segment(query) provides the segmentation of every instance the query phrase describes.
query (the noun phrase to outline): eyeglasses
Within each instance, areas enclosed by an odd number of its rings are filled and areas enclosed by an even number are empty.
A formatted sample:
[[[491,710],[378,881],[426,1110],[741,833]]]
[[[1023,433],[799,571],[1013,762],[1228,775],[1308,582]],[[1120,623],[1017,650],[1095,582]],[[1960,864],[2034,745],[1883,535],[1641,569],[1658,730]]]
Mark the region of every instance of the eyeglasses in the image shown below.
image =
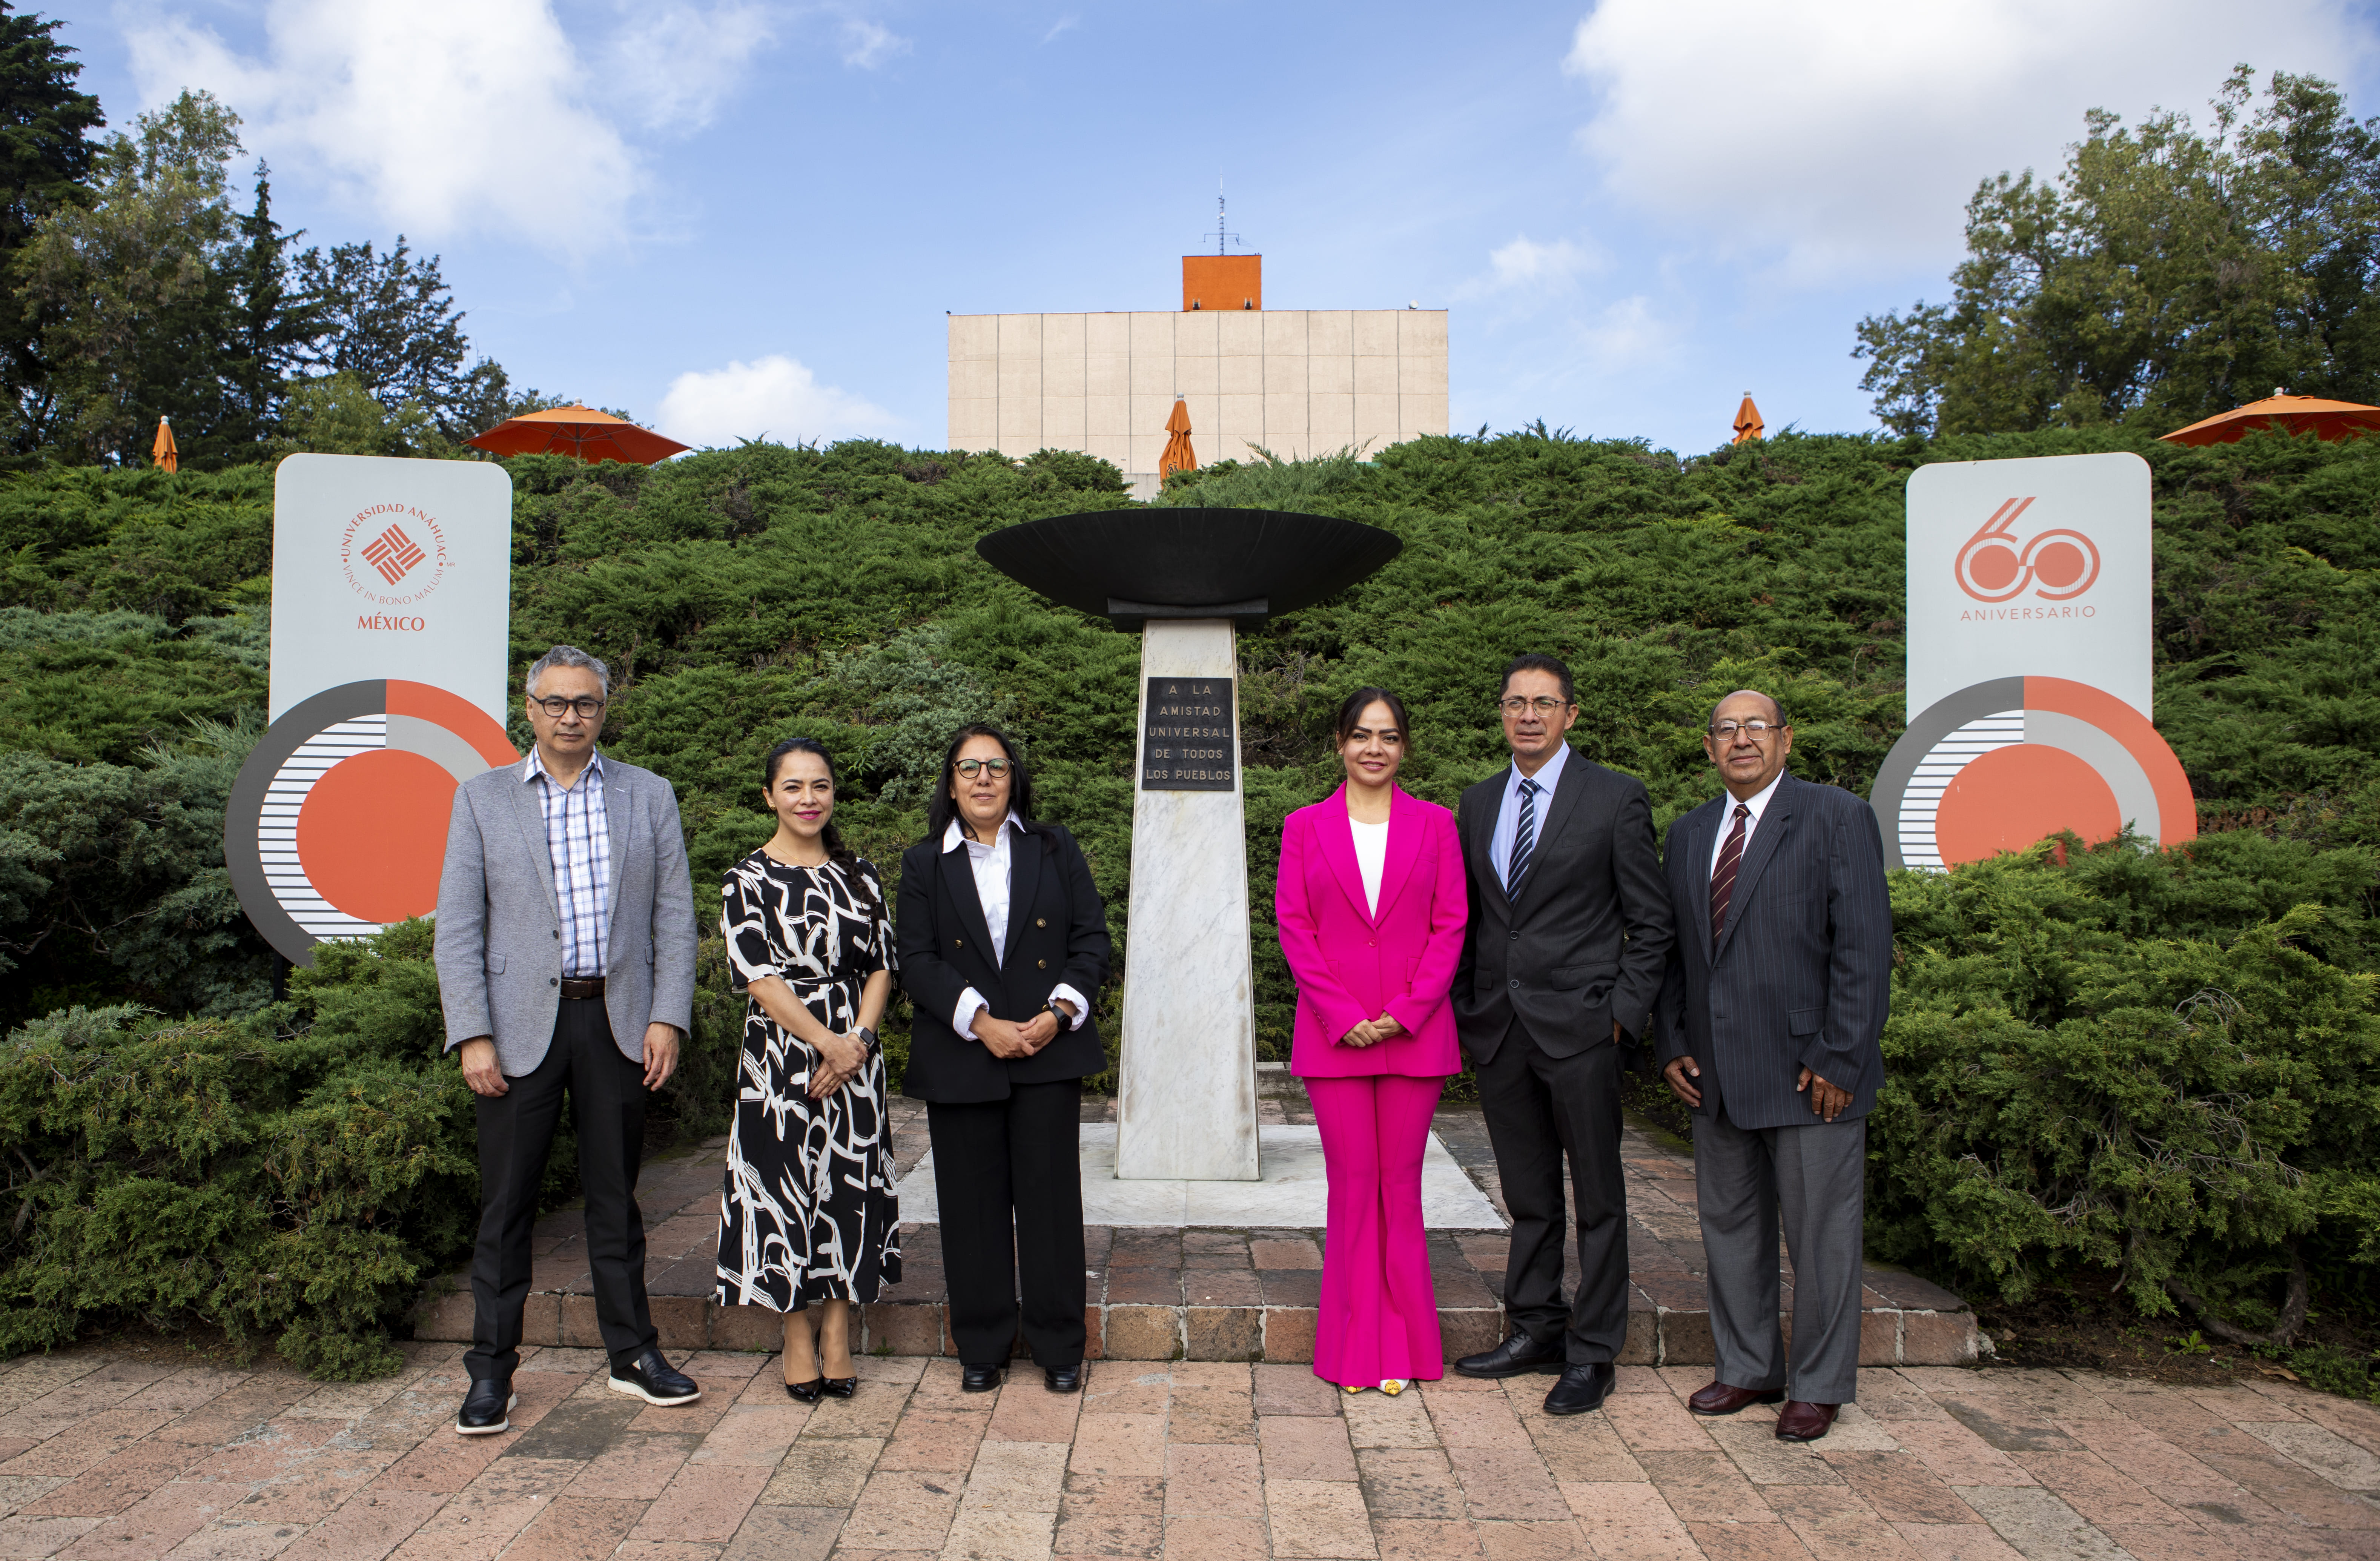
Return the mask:
[[[1758,742],[1771,732],[1785,729],[1784,725],[1756,719],[1745,722],[1722,721],[1708,727],[1711,736],[1723,741],[1730,740],[1741,733]]]
[[[1517,716],[1532,711],[1541,716],[1549,716],[1568,707],[1570,701],[1547,696],[1539,696],[1532,699],[1511,695],[1499,701],[1500,709],[1508,716]]]
[[[963,759],[955,762],[954,768],[961,777],[971,779],[987,771],[995,779],[1006,776],[1012,767],[1010,761],[1003,759]]]
[[[551,718],[559,719],[575,711],[583,719],[593,719],[604,710],[607,701],[598,697],[580,697],[574,700],[556,697],[544,698],[530,696],[529,702],[539,707]]]

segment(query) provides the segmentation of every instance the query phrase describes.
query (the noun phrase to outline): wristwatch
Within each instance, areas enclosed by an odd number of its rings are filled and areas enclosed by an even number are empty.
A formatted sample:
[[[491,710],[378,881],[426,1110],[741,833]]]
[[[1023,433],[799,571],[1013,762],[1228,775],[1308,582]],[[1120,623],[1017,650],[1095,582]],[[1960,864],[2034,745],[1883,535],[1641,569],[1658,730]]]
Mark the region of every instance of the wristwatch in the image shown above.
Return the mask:
[[[880,1050],[879,1035],[875,1030],[864,1026],[858,1028],[854,1031],[860,1039],[866,1053],[872,1055]]]

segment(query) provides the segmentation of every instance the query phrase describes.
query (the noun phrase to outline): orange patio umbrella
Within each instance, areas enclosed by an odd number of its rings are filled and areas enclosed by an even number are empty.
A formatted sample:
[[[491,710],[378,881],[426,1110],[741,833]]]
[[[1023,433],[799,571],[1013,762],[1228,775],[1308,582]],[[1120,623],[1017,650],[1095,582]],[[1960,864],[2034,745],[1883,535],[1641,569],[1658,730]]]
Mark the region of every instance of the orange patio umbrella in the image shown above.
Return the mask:
[[[2286,395],[2277,388],[2273,396],[2200,421],[2161,437],[2167,441],[2195,446],[2239,440],[2251,428],[2277,427],[2294,433],[2311,433],[2325,440],[2338,441],[2380,428],[2380,408],[2309,396]]]
[[[1197,464],[1191,441],[1192,429],[1184,400],[1178,398],[1165,426],[1170,437],[1159,462],[1160,482],[1175,471],[1195,470]]]
[[[1749,391],[1747,389],[1733,422],[1735,436],[1731,443],[1737,444],[1764,437],[1765,424]]]
[[[169,473],[177,472],[178,456],[169,420],[161,416],[152,448],[152,465]]]
[[[605,412],[576,405],[524,414],[508,420],[468,441],[468,445],[503,456],[539,453],[568,455],[590,463],[607,459],[638,464],[654,464],[691,447]]]

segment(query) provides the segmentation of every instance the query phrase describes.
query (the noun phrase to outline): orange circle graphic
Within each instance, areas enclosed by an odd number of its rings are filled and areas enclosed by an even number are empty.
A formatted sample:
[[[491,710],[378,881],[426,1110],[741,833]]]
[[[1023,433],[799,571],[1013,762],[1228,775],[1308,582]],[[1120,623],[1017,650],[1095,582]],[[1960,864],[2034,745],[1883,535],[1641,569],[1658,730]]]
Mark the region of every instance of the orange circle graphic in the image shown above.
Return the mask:
[[[2021,851],[2053,834],[2069,829],[2090,844],[2119,835],[2124,823],[2112,789],[2085,759],[2066,750],[2037,744],[2016,744],[1985,752],[1961,769],[1942,794],[1936,820],[1936,842],[1945,865],[1985,860],[1999,852]]]
[[[2087,561],[2081,548],[2070,543],[2059,541],[2042,548],[2034,559],[2034,567],[2037,578],[2050,587],[2063,589],[2082,579],[2087,567]]]
[[[2012,548],[1994,544],[1979,550],[1973,555],[1969,564],[1970,573],[1975,581],[1988,591],[2000,591],[2016,579],[2022,567],[2020,557]]]
[[[433,911],[456,782],[451,774],[428,757],[400,750],[379,750],[352,755],[327,770],[312,786],[295,826],[298,862],[314,889],[336,909],[367,922],[391,923]]]

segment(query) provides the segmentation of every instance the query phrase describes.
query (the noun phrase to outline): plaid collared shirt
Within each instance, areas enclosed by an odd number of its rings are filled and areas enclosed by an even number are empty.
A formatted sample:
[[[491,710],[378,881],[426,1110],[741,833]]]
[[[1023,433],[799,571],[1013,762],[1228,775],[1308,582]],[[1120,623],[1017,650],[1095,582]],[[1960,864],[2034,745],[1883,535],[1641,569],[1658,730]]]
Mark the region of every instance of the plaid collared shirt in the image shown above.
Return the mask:
[[[525,783],[538,785],[560,915],[565,976],[595,977],[606,974],[607,910],[611,883],[611,848],[601,753],[592,753],[577,784],[565,790],[549,776],[533,745],[525,774]]]

